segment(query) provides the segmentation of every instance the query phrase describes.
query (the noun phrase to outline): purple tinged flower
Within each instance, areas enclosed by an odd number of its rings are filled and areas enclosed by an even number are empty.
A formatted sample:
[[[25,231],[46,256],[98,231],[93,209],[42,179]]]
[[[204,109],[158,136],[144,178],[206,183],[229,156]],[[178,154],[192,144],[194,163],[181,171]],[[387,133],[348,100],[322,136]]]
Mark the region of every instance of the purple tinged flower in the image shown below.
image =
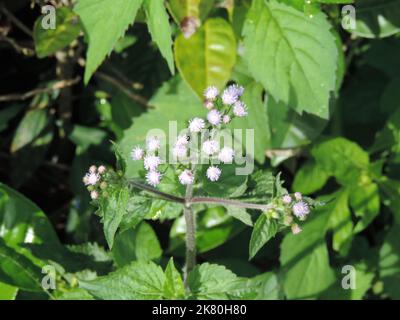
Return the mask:
[[[145,177],[146,178],[146,182],[154,187],[158,185],[159,184],[161,180],[161,176],[163,176],[158,171],[152,170],[147,173]]]
[[[179,176],[179,180],[182,185],[188,185],[193,183],[194,181],[194,177],[193,172],[187,169],[186,168]]]
[[[148,139],[147,140],[146,145],[147,149],[149,152],[153,152],[159,149],[160,147],[160,140],[156,137],[152,137]]]
[[[173,146],[172,152],[174,156],[174,157],[178,158],[182,158],[186,156],[187,154],[187,149],[186,145],[180,144],[175,144],[174,148]]]
[[[209,123],[213,125],[217,125],[220,124],[221,120],[221,114],[218,110],[214,109],[210,111],[209,111],[207,115],[207,119]]]
[[[203,142],[202,148],[203,152],[208,155],[212,155],[219,151],[219,145],[218,141],[212,140],[207,140]]]
[[[146,170],[154,171],[160,165],[161,161],[159,157],[157,156],[151,155],[147,155],[144,159],[144,166]]]
[[[194,118],[189,121],[189,131],[193,133],[195,133],[199,132],[203,129],[205,128],[205,122],[203,119],[199,118]]]
[[[292,200],[291,196],[287,194],[282,197],[282,202],[285,204],[290,204]]]
[[[236,91],[230,87],[229,87],[223,91],[222,96],[222,102],[227,105],[231,105],[235,103],[238,99],[239,97]]]
[[[97,167],[95,165],[91,165],[93,166],[90,166],[89,171],[91,173],[95,173],[97,171]]]
[[[214,182],[218,180],[221,174],[221,169],[215,166],[211,166],[207,169],[206,173],[207,177],[209,180]]]
[[[303,218],[307,215],[309,214],[310,210],[308,204],[303,201],[302,201],[295,203],[292,208],[293,212],[294,215],[299,218]]]
[[[243,117],[247,115],[247,109],[246,105],[242,102],[240,101],[236,101],[234,105],[233,110],[234,115],[238,117]]]
[[[217,97],[219,93],[218,89],[214,86],[210,86],[204,91],[204,95],[206,99],[210,101],[214,101]]]
[[[302,198],[302,194],[299,192],[295,192],[294,195],[296,200],[301,200]]]
[[[189,141],[188,142],[188,137],[185,135],[181,135],[180,137],[179,135],[176,141],[176,144],[174,145],[187,145]]]
[[[86,174],[83,180],[86,186],[87,185],[96,185],[97,183],[100,179],[100,175],[97,173],[94,172],[90,173],[90,172]]]
[[[144,154],[144,150],[138,146],[136,146],[136,148],[135,146],[131,152],[131,156],[132,160],[139,160],[143,159]]]
[[[222,148],[218,155],[218,159],[223,163],[232,163],[234,156],[234,151],[232,148],[228,147],[223,147],[225,148]]]
[[[214,108],[214,104],[213,101],[209,100],[205,100],[204,102],[204,106],[209,110],[210,110]]]

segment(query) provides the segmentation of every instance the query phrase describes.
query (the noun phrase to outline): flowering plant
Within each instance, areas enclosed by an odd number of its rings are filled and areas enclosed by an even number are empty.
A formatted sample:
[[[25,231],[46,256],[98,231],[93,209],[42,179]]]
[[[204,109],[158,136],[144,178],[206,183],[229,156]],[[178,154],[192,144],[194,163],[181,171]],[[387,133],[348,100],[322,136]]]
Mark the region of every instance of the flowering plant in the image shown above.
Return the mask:
[[[182,206],[185,222],[186,259],[184,270],[184,281],[187,288],[188,275],[196,265],[196,213],[205,206],[224,206],[228,214],[253,227],[253,214],[261,211],[255,223],[249,246],[249,257],[253,257],[263,245],[280,231],[290,227],[292,234],[301,233],[300,223],[305,220],[312,210],[318,203],[298,192],[290,194],[283,188],[279,176],[275,177],[269,172],[257,171],[248,176],[238,176],[233,180],[235,151],[231,146],[220,144],[219,134],[235,118],[248,116],[247,106],[240,99],[244,91],[243,87],[236,85],[230,85],[219,95],[218,88],[211,86],[204,91],[204,106],[208,109],[206,118],[195,117],[189,120],[187,127],[175,140],[170,151],[175,161],[169,162],[160,155],[163,143],[156,135],[148,137],[144,146],[133,146],[130,155],[131,159],[125,160],[116,145],[118,165],[117,172],[110,168],[91,166],[88,173],[83,178],[94,204],[99,207],[98,214],[102,217],[106,239],[112,248],[116,232],[136,225],[143,219],[163,219],[168,213],[166,208],[148,213],[145,210],[152,207],[152,201],[170,202]],[[144,170],[140,178],[125,177],[125,161],[142,161]],[[237,190],[226,197],[216,197],[212,195],[220,188],[228,188]],[[123,207],[122,213],[114,210],[116,206]]]

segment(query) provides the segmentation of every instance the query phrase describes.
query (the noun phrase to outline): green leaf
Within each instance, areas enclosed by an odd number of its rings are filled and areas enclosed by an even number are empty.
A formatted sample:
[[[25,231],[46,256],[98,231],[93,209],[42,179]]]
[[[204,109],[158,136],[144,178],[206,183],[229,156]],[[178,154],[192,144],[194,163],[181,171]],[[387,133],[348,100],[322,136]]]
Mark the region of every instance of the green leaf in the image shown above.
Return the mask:
[[[169,18],[162,0],[144,0],[143,6],[146,16],[146,21],[153,40],[156,42],[163,56],[166,60],[168,64],[170,70],[173,75],[175,71],[174,68],[174,62],[172,48],[172,41],[171,37],[172,31],[169,22]]]
[[[100,145],[105,138],[107,137],[107,133],[103,130],[91,127],[82,126],[78,125],[74,125],[73,129],[68,138],[78,147],[77,154],[83,153],[90,147],[94,145]]]
[[[112,251],[113,256],[115,261],[119,267],[124,266],[135,260],[146,261],[157,259],[161,257],[162,251],[156,234],[151,226],[145,222],[141,222],[135,229],[129,229],[117,235],[115,241]]]
[[[57,300],[94,300],[93,296],[90,295],[87,291],[80,288],[75,288],[71,290],[64,292],[59,296],[58,295]]]
[[[3,239],[0,238],[0,281],[1,281],[9,285],[17,287],[27,291],[42,292],[41,282],[42,276],[40,268],[35,265],[27,258],[6,245]]]
[[[34,109],[28,111],[20,123],[13,138],[11,145],[11,152],[15,152],[32,142],[36,138],[37,138],[44,129],[48,123],[49,120],[46,109]]]
[[[400,181],[389,179],[385,177],[378,182],[379,188],[382,193],[383,203],[384,205],[389,207],[393,214],[396,222],[400,225],[400,196],[399,198],[400,190]]]
[[[68,7],[61,7],[56,10],[56,29],[44,29],[42,26],[43,15],[36,20],[34,27],[33,34],[35,45],[35,49],[38,57],[42,58],[53,54],[57,51],[62,49],[68,45],[80,35],[81,27],[78,16]]]
[[[358,0],[356,6],[356,26],[355,30],[348,30],[359,36],[369,38],[381,38],[390,36],[400,31],[400,3],[396,0]]]
[[[196,299],[216,299],[220,300],[229,298],[228,293],[234,286],[235,280],[238,278],[231,271],[222,266],[206,263],[197,266],[189,273],[188,281],[191,293]]]
[[[212,85],[222,89],[230,78],[232,69],[236,59],[236,41],[230,24],[221,18],[213,18],[207,20],[205,24],[193,35],[187,40],[182,33],[176,38],[174,47],[176,64],[179,71],[183,78],[197,94],[201,98],[203,98],[203,93],[206,87]]]
[[[346,185],[356,183],[358,182],[363,172],[367,170],[369,165],[369,155],[355,143],[340,137],[329,139],[313,147],[311,152],[317,163],[322,169],[330,175],[335,176],[339,183]]]
[[[246,153],[249,157],[253,158],[262,164],[265,159],[265,152],[270,145],[271,136],[270,135],[269,123],[266,106],[266,101],[264,101],[263,89],[260,84],[253,82],[245,87],[244,93],[241,99],[248,107],[248,114],[246,117],[238,118],[231,122],[229,127],[233,129],[240,129],[245,133],[248,129],[253,131],[254,135],[254,145],[246,149]],[[246,147],[246,138],[243,141],[243,146]]]
[[[7,284],[3,283],[0,282],[0,301],[3,300],[15,300],[16,296],[18,292],[18,288]]]
[[[79,15],[84,29],[88,46],[84,80],[87,85],[92,75],[102,62],[107,55],[112,51],[118,39],[122,37],[129,25],[134,22],[136,14],[142,3],[142,0],[79,0],[73,10]]]
[[[254,226],[251,237],[249,245],[249,259],[252,259],[256,254],[269,240],[275,236],[278,230],[278,225],[277,221],[273,219],[268,217],[264,212],[258,218]]]
[[[214,4],[215,0],[169,0],[167,3],[170,12],[177,24],[181,25],[181,28],[185,18],[192,18],[197,21],[205,19],[208,13],[212,8]]]
[[[400,242],[398,241],[398,237],[400,230],[399,225],[395,225],[390,231],[387,236],[380,250],[379,269],[380,276],[384,284],[384,291],[393,299],[400,299]]]
[[[122,172],[124,174],[126,171],[127,163],[126,159],[121,150],[118,144],[112,142],[115,155],[116,159],[116,166],[117,170]]]
[[[245,57],[248,63],[250,71],[256,80],[262,83],[264,87],[277,101],[281,100],[299,112],[306,111],[324,118],[329,116],[329,103],[330,93],[335,90],[337,51],[334,38],[330,31],[330,26],[323,13],[317,13],[311,18],[293,8],[275,1],[255,0],[249,10],[243,31],[245,51]]]
[[[228,215],[232,216],[234,218],[239,220],[243,223],[249,226],[253,226],[253,224],[251,216],[246,210],[246,209],[233,206],[225,206]]]
[[[165,276],[161,268],[152,262],[136,261],[106,276],[99,277],[92,281],[79,281],[79,286],[87,291],[95,297],[106,300],[150,300],[161,299],[163,294],[163,287],[165,280]]]
[[[290,233],[286,235],[282,243],[280,260],[283,274],[283,286],[287,299],[307,299],[317,297],[325,290],[332,285],[335,280],[334,272],[329,265],[328,251],[325,242],[325,233],[328,227],[329,219],[329,213],[318,210],[313,213],[314,218],[306,222],[301,233],[296,235]]]
[[[175,267],[174,264],[173,258],[171,258],[168,263],[167,267],[165,271],[165,281],[163,289],[163,294],[165,298],[170,299],[183,299],[185,296],[185,291],[184,284],[182,278],[180,274]]]
[[[380,201],[379,192],[377,184],[372,182],[370,183],[358,186],[351,190],[350,195],[350,204],[353,209],[356,216],[360,218],[360,219],[355,226],[354,232],[359,232],[365,229],[373,220],[379,213],[380,209]]]
[[[115,235],[120,224],[123,218],[127,211],[127,206],[129,201],[130,195],[129,189],[126,187],[121,187],[109,192],[109,196],[104,200],[102,202],[99,209],[102,217],[104,225],[104,233],[108,244],[111,250],[112,249]]]
[[[342,189],[336,193],[332,197],[332,201],[324,206],[321,210],[328,211],[330,216],[329,226],[333,231],[333,250],[339,251],[343,254],[347,253],[350,248],[351,242],[353,235],[353,224],[351,214],[349,207],[349,191],[346,189]]]
[[[241,278],[236,281],[233,288],[229,292],[230,299],[239,300],[273,300],[282,299],[281,289],[278,280],[278,278],[275,273],[269,272],[264,273],[249,279],[245,278]]]
[[[306,195],[311,194],[317,191],[323,187],[328,180],[329,176],[318,164],[311,160],[303,165],[297,172],[292,186],[292,190],[302,193]]]

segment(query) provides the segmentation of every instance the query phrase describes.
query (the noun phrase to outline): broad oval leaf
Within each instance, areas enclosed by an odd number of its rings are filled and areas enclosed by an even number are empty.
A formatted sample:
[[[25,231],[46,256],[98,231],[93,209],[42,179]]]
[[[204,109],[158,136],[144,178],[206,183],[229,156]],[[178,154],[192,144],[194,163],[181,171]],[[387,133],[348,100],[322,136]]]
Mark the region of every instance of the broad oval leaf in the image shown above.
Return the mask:
[[[268,217],[265,213],[262,213],[257,220],[254,225],[249,245],[249,259],[252,259],[256,254],[271,238],[275,236],[278,230],[278,224],[276,220]]]
[[[230,78],[232,69],[236,59],[236,40],[232,28],[228,22],[220,18],[213,18],[206,21],[204,25],[200,28],[190,38],[186,39],[183,34],[179,35],[175,41],[175,58],[177,66],[183,78],[196,93],[199,97],[203,97],[203,93],[205,88],[212,85],[222,89]]]
[[[41,58],[48,56],[65,47],[78,37],[81,30],[81,27],[78,16],[70,9],[66,7],[61,7],[56,10],[56,24],[55,29],[45,29],[42,25],[43,17],[40,17],[36,20],[33,33],[36,52],[38,57]]]
[[[299,112],[306,111],[324,118],[329,116],[329,100],[331,92],[335,90],[337,54],[337,50],[334,37],[330,31],[330,26],[323,13],[317,13],[311,17],[293,8],[275,1],[254,0],[248,13],[243,31],[245,51],[245,55],[250,71],[256,80],[262,83],[267,91],[277,100],[281,100]]]
[[[79,15],[83,26],[88,44],[87,58],[85,70],[84,80],[87,85],[92,75],[102,62],[107,55],[112,51],[119,38],[121,38],[130,24],[134,22],[136,14],[141,5],[143,0],[79,0],[73,10]]]

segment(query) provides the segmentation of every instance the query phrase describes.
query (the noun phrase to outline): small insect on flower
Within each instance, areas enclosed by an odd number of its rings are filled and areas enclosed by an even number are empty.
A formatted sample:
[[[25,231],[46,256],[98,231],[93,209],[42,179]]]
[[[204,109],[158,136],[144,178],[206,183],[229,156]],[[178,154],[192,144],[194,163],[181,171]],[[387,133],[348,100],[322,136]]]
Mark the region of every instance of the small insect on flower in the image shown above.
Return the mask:
[[[147,149],[149,152],[153,152],[159,149],[160,147],[160,140],[156,137],[151,137],[147,139],[146,144]]]
[[[228,147],[223,147],[225,148],[222,148],[218,155],[218,159],[223,163],[232,163],[234,156],[234,151],[232,148]]]
[[[178,144],[179,143],[175,144],[172,150],[174,157],[178,158],[182,158],[186,156],[187,154],[187,149],[186,145]]]
[[[229,123],[231,119],[229,115],[225,115],[224,114],[223,119],[224,124],[228,124]]]
[[[209,111],[207,115],[207,119],[209,123],[213,125],[217,125],[221,123],[221,114],[218,110],[212,109],[214,110]]]
[[[146,170],[154,171],[152,170],[154,170],[160,165],[161,161],[159,157],[158,156],[150,155],[149,155],[144,158],[144,166]]]
[[[83,181],[85,185],[96,185],[97,183],[100,179],[100,175],[97,173],[93,172],[89,172],[84,176]]]
[[[293,212],[294,215],[299,218],[303,218],[307,215],[309,214],[310,210],[308,204],[303,201],[302,201],[295,203],[292,208]]]
[[[93,190],[90,194],[91,199],[96,200],[94,199],[98,199],[99,195],[99,193],[98,192],[94,190],[94,192]]]
[[[210,166],[207,170],[206,175],[209,180],[214,182],[218,180],[221,174],[221,169],[218,169],[220,168],[214,166]]]
[[[98,170],[99,174],[104,174],[106,171],[106,167],[102,165],[100,166],[99,166]]]
[[[292,233],[296,235],[297,234],[299,234],[302,230],[299,225],[295,224],[294,223],[291,227],[291,229]]]
[[[296,200],[301,200],[302,198],[302,194],[299,192],[295,192],[294,195]]]
[[[194,177],[193,172],[187,169],[186,168],[179,176],[179,180],[181,184],[186,185],[192,184],[194,181]]]
[[[219,142],[214,140],[207,140],[203,142],[202,148],[203,152],[208,155],[212,155],[219,151]]]
[[[233,110],[234,115],[238,117],[243,117],[247,115],[247,109],[246,105],[242,102],[240,101],[236,101],[234,105]]]
[[[147,173],[145,177],[146,178],[146,182],[151,185],[155,187],[156,186],[160,183],[161,179],[162,176],[160,172],[153,170]]]
[[[282,202],[285,204],[290,204],[292,200],[291,196],[287,194],[282,197]]]
[[[203,129],[205,128],[205,122],[203,119],[199,118],[194,118],[189,121],[189,127],[188,127],[190,132],[195,133],[199,132]]]
[[[138,146],[136,146],[136,148],[135,146],[131,152],[131,156],[132,160],[139,160],[143,159],[144,154],[144,150]]]
[[[204,96],[207,100],[212,101],[214,101],[217,97],[219,93],[218,89],[214,86],[209,86],[204,92]]]

